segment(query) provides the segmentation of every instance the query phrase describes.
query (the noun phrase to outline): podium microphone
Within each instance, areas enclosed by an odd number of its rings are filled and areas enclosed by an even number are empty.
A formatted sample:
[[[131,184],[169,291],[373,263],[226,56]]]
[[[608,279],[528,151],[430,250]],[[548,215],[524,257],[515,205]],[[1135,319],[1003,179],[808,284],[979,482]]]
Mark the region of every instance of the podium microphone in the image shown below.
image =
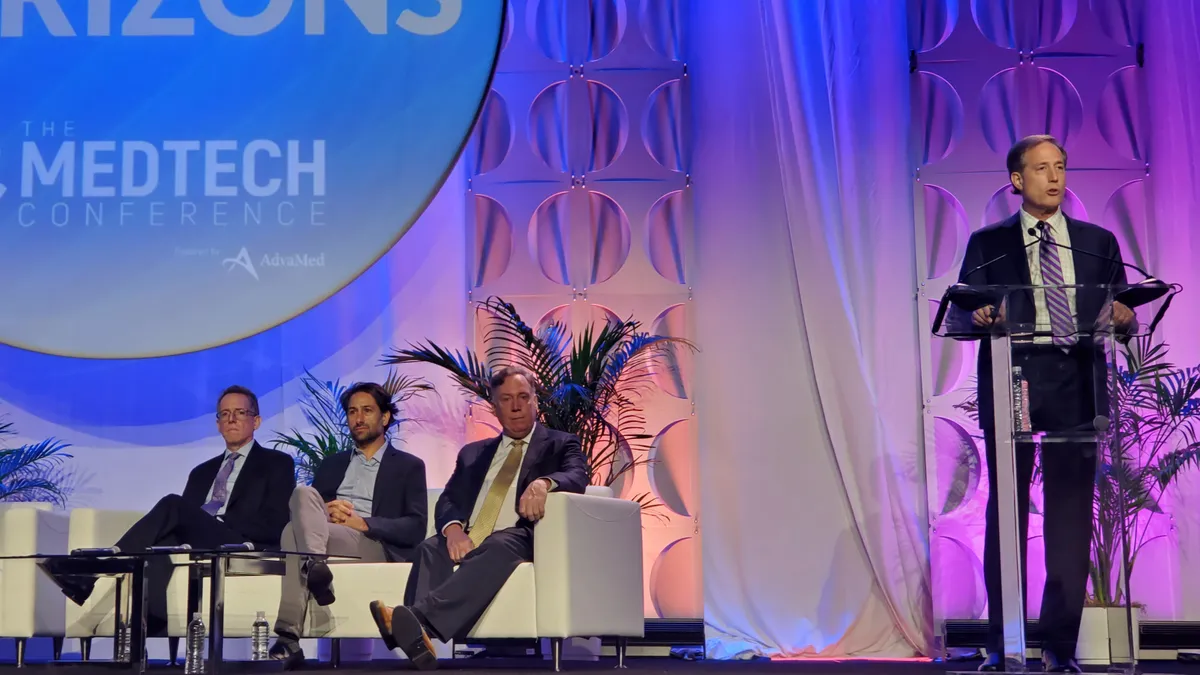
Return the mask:
[[[1046,222],[1040,221],[1035,228],[1031,227],[1027,230],[1028,234],[1040,242],[1096,258],[1109,263],[1116,263],[1140,273],[1144,279],[1126,289],[1114,294],[1114,299],[1119,301],[1131,308],[1137,307],[1154,301],[1171,291],[1171,287],[1139,267],[1116,258],[1103,255],[1072,246],[1045,239]],[[1108,283],[1111,284],[1115,275],[1115,270]]]

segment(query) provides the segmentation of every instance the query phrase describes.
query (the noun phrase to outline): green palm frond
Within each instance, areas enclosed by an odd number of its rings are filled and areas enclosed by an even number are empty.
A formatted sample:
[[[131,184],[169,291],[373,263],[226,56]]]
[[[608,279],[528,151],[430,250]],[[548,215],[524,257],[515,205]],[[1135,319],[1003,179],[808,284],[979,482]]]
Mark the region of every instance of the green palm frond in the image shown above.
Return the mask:
[[[73,456],[64,452],[70,444],[51,438],[34,444],[29,444],[9,449],[0,447],[0,502],[46,502],[65,507],[71,495],[72,487],[71,474],[64,466],[65,461]],[[0,423],[0,435],[15,435],[11,423]]]
[[[481,357],[471,350],[456,351],[428,342],[391,351],[381,362],[390,365],[422,363],[436,366],[445,371],[472,400],[490,400],[489,381],[493,367],[515,363],[526,368],[534,375],[540,422],[550,428],[579,436],[592,484],[609,486],[636,467],[648,465],[651,435],[645,433],[646,418],[640,403],[641,396],[653,389],[652,369],[680,349],[697,349],[692,343],[682,339],[643,333],[640,323],[632,319],[607,322],[599,327],[587,326],[573,335],[559,322],[549,322],[535,329],[525,322],[513,304],[495,296],[476,304],[477,311],[487,319],[483,336],[486,346]],[[662,506],[647,493],[636,498],[647,514]]]

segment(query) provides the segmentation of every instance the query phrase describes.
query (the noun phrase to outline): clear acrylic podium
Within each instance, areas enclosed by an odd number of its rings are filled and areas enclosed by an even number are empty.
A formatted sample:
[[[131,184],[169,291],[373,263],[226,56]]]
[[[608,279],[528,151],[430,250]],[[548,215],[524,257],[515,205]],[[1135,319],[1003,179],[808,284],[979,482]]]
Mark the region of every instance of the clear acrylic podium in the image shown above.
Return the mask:
[[[1095,444],[1097,462],[1110,462],[1123,445],[1113,440],[1120,427],[1111,392],[1119,374],[1120,352],[1130,337],[1146,334],[1144,324],[1120,332],[1111,320],[1114,298],[1131,307],[1149,302],[1145,286],[1067,285],[1058,287],[1067,293],[1076,318],[1073,324],[1055,332],[1047,319],[1037,324],[1035,307],[1044,305],[1045,286],[970,286],[958,284],[946,290],[934,320],[933,333],[943,338],[980,341],[980,425],[986,427],[989,419],[994,427],[996,470],[989,480],[996,482],[1003,624],[1003,668],[1005,672],[1042,671],[1040,661],[1026,665],[1026,603],[1023,590],[1017,480],[1017,444],[1032,443],[1040,455],[1052,443]],[[1091,375],[1091,383],[1082,382],[1080,398],[1090,396],[1093,415],[1078,418],[1073,426],[1037,413],[1036,402],[1030,399],[1029,381],[1040,374],[1023,371],[1031,352],[1064,347],[1054,344],[1054,336],[1071,335],[1074,343],[1067,348]],[[1111,672],[1134,672],[1137,665],[1128,579],[1124,578],[1123,636],[1110,631]],[[1127,577],[1129,542],[1122,518],[1120,575]],[[1059,654],[1064,661],[1075,654]]]

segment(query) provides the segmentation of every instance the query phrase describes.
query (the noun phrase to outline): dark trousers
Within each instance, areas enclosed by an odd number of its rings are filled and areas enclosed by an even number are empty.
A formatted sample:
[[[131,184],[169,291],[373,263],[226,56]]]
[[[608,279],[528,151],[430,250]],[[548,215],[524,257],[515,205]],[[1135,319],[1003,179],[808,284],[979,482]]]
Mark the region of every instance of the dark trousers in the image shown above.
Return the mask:
[[[1041,448],[1041,478],[1043,489],[1043,530],[1046,576],[1039,621],[1043,647],[1062,659],[1074,658],[1087,585],[1093,517],[1092,511],[1097,460],[1094,443],[1042,443]],[[1036,346],[1014,355],[1014,365],[1020,365],[1029,383],[1030,417],[1035,431],[1090,430],[1098,407],[1107,408],[1106,397],[1096,398],[1094,360],[1090,348],[1077,346],[1066,354],[1054,346]],[[986,646],[990,652],[1003,652],[1003,617],[998,522],[995,437],[991,422],[984,423],[990,489],[986,513],[984,567],[989,609],[989,633]],[[1034,469],[1035,444],[1022,442],[1015,447],[1017,499],[1018,503],[1023,587],[1022,598],[1026,597],[1026,564],[1030,486]],[[987,415],[991,415],[990,391],[988,395]]]
[[[198,507],[184,501],[179,495],[171,494],[160,499],[151,510],[131,527],[115,545],[123,552],[138,552],[153,546],[170,546],[187,544],[196,549],[216,548],[224,544],[242,543],[247,539],[239,535],[225,524]],[[165,633],[167,617],[167,587],[174,568],[168,555],[149,556],[146,571],[147,601],[147,634],[154,637]]]
[[[444,642],[464,638],[517,567],[523,562],[531,561],[533,556],[533,533],[531,528],[518,526],[494,532],[466,556],[455,570],[447,548],[446,538],[439,534],[425,540],[416,547],[405,597],[405,605],[415,610],[439,640]]]

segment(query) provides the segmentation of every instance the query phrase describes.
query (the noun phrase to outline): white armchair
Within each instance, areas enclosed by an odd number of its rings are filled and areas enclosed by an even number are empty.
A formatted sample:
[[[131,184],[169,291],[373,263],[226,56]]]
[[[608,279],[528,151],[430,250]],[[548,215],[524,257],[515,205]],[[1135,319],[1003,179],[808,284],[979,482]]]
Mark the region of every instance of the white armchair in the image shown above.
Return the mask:
[[[573,637],[617,637],[619,658],[623,658],[625,640],[644,633],[641,507],[635,502],[612,498],[607,488],[589,488],[589,495],[553,493],[548,498],[545,517],[536,527],[535,562],[520,565],[467,636],[475,639],[550,638],[556,670],[560,667],[562,640]],[[332,567],[337,601],[326,608],[310,603],[303,638],[358,638],[378,638],[378,631],[367,607],[376,598],[395,605],[402,604],[411,564],[333,562]],[[279,603],[281,579],[277,576],[238,576],[234,573],[226,579],[224,633],[225,638],[249,638],[256,613],[263,610],[272,626]],[[78,509],[71,514],[70,548],[110,546],[142,515],[137,512]],[[113,634],[114,587],[112,580],[101,580],[87,605],[81,608],[67,601],[67,636],[84,638]],[[188,571],[180,566],[172,578],[168,590],[168,635],[181,638],[186,632]],[[429,490],[429,537],[434,534],[433,512],[441,490]],[[205,612],[209,605],[209,581],[202,580],[200,607]]]
[[[16,658],[18,666],[24,666],[26,641],[33,637],[54,637],[54,655],[57,660],[61,655],[65,625],[63,594],[51,580],[38,570],[34,559],[0,561],[0,637],[16,639]],[[50,504],[21,503],[0,505],[0,556],[67,553],[68,519],[66,512],[54,509]]]

